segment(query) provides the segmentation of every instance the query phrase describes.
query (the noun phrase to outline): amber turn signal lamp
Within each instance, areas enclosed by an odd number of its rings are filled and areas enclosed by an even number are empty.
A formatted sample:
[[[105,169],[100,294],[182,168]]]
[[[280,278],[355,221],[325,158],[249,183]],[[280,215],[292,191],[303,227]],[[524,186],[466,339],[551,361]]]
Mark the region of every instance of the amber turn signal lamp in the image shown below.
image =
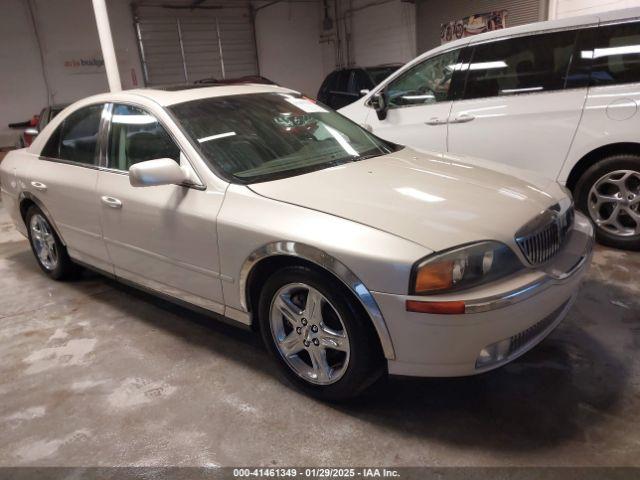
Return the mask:
[[[420,313],[443,314],[465,314],[465,305],[464,301],[443,301],[439,302],[437,301],[433,302],[410,300],[406,300],[406,311]]]
[[[450,289],[453,285],[453,261],[443,261],[423,266],[416,271],[415,284],[414,288],[416,293],[441,290]]]

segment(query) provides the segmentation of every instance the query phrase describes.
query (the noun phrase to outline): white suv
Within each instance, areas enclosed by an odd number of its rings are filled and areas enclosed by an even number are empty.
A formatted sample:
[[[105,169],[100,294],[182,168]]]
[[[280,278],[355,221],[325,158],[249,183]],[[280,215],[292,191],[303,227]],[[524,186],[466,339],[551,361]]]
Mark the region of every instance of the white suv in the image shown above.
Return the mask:
[[[536,23],[483,34],[449,43],[427,52],[410,62],[361,99],[339,111],[383,138],[419,149],[441,151],[480,157],[539,172],[556,179],[572,190],[578,208],[589,214],[597,227],[597,237],[602,243],[621,248],[640,249],[640,73],[640,9],[628,9],[590,16]]]

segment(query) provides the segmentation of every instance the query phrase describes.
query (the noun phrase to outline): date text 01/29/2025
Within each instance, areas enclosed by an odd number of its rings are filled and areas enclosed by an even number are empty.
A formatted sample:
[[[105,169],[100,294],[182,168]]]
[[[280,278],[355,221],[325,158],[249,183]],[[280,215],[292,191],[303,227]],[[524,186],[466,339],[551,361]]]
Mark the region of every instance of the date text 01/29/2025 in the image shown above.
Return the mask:
[[[287,478],[348,478],[397,478],[401,476],[398,471],[394,469],[384,468],[306,468],[302,469],[292,468],[237,468],[233,470],[233,478],[276,478],[280,477]]]

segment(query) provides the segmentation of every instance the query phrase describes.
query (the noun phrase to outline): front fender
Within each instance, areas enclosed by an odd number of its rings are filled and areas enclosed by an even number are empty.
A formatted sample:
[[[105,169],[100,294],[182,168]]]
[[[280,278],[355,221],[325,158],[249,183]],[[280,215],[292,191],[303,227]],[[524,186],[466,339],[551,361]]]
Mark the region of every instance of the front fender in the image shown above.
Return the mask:
[[[251,270],[263,259],[277,255],[301,258],[323,268],[342,282],[354,293],[369,315],[387,356],[393,358],[393,349],[381,310],[375,302],[372,293],[379,292],[406,294],[412,265],[419,259],[432,252],[424,247],[386,232],[342,218],[310,209],[263,197],[240,185],[231,185],[227,191],[224,202],[217,219],[219,250],[224,299],[227,310],[238,318],[248,319],[248,309],[246,293],[247,283]]]

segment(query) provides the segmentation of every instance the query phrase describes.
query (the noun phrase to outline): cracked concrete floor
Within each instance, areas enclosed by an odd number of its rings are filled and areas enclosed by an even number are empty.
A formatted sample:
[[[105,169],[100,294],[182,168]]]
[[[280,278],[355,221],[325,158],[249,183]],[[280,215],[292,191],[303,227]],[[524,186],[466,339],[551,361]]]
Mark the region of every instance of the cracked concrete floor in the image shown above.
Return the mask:
[[[39,270],[26,242],[13,228],[0,205],[0,466],[262,465],[386,465],[403,466],[436,465],[640,465],[640,279],[640,254],[598,248],[591,272],[570,315],[548,339],[521,359],[495,372],[471,378],[445,379],[392,379],[381,383],[359,402],[346,406],[331,406],[309,399],[283,384],[258,340],[251,334],[194,314],[91,273],[74,282],[60,283],[48,280]]]

